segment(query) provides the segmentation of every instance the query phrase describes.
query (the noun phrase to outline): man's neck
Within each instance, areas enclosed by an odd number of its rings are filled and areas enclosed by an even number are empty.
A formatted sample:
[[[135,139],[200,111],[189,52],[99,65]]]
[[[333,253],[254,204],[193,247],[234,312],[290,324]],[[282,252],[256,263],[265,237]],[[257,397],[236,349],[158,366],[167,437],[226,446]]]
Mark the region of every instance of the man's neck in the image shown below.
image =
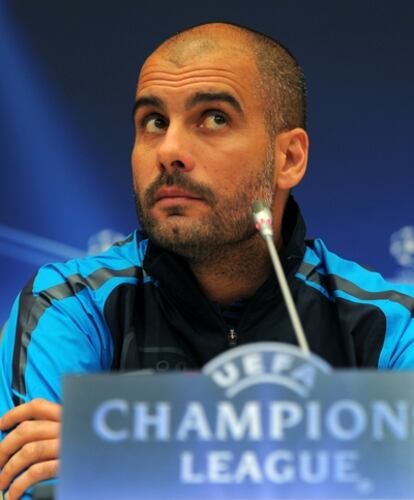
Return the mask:
[[[271,272],[271,263],[265,243],[257,234],[254,238],[243,243],[227,247],[220,252],[216,259],[210,259],[206,262],[189,262],[190,267],[200,286],[209,299],[225,307],[237,300],[251,297],[266,280]]]

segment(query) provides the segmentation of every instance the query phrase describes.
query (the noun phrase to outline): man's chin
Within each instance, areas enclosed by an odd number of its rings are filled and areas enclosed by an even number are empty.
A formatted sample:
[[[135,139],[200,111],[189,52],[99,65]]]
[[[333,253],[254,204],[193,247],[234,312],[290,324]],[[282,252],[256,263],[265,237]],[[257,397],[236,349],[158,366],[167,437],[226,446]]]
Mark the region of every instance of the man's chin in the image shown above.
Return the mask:
[[[197,229],[197,224],[187,218],[185,218],[178,216],[172,216],[166,221],[148,227],[146,231],[151,239],[162,246],[173,246],[177,247],[183,244],[183,246],[197,244],[206,238],[209,239],[209,235],[201,234]]]
[[[148,224],[149,232],[160,237],[164,236],[170,238],[182,238],[191,237],[192,233],[197,233],[197,228],[205,226],[200,221],[195,218],[186,216],[179,214],[171,214],[167,218],[159,219],[152,219],[150,224]]]
[[[155,223],[147,225],[143,225],[146,233],[153,242],[158,246],[188,259],[203,259],[205,255],[214,252],[215,243],[216,239],[208,228],[208,224],[192,220],[186,217],[173,216],[164,221]]]

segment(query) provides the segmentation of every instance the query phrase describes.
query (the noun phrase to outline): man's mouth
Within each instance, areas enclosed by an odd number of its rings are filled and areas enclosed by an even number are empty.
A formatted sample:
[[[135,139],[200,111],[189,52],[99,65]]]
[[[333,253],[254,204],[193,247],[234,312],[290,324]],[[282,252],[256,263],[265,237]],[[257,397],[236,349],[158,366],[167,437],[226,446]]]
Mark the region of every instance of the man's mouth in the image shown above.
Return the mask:
[[[160,203],[165,204],[180,203],[186,203],[196,201],[203,201],[203,198],[190,192],[176,187],[173,186],[169,187],[164,187],[159,189],[155,194],[153,204]]]

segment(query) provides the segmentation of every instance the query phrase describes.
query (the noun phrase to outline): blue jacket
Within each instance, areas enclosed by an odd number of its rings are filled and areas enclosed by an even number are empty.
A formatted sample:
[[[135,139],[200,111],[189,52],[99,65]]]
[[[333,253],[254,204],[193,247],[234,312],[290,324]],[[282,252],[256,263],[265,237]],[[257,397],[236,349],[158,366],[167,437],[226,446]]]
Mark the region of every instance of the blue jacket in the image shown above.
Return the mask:
[[[205,297],[184,260],[154,245],[136,231],[126,240],[115,245],[101,255],[43,266],[24,289],[15,302],[0,343],[0,415],[19,403],[38,397],[61,402],[61,376],[65,374],[152,368],[161,371],[172,369],[197,369],[219,353],[235,344],[269,340],[296,343],[279,287],[272,274],[248,302],[236,330],[229,327],[218,309]],[[305,227],[297,204],[290,198],[283,222],[284,249],[281,258],[312,351],[324,358],[335,367],[375,367],[383,369],[414,369],[414,287],[386,282],[379,274],[341,258],[329,251],[321,240],[304,241]]]

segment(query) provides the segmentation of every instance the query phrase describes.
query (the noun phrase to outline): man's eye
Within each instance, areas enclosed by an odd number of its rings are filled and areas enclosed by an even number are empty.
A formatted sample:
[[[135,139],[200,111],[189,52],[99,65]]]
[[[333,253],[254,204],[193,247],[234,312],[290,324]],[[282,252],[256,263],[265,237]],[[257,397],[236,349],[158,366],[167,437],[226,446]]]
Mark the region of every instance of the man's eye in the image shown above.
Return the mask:
[[[217,130],[222,128],[228,125],[229,121],[226,115],[220,112],[214,111],[208,113],[204,118],[201,126],[208,129],[213,130]]]
[[[167,123],[165,119],[158,115],[150,115],[146,117],[145,117],[143,121],[142,122],[142,126],[145,130],[146,132],[153,133],[163,133],[163,132],[167,127]]]

